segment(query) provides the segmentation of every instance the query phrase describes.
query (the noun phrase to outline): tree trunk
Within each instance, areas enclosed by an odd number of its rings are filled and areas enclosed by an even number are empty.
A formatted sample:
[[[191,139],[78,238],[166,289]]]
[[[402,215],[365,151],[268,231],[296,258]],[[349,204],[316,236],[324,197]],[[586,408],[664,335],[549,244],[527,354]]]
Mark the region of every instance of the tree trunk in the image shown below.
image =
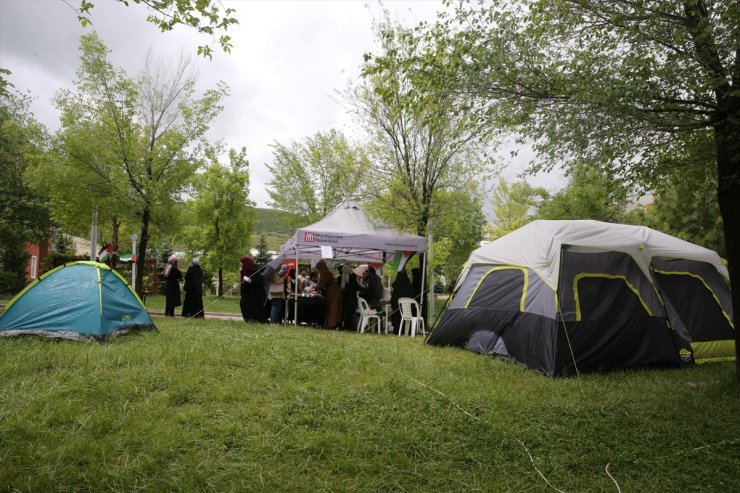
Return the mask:
[[[740,216],[740,97],[728,97],[724,117],[715,126],[715,134],[717,157],[718,181],[718,201],[723,223],[733,306],[733,324],[737,319],[735,315],[740,308],[740,231],[737,220]],[[736,383],[740,384],[740,340],[736,326],[735,329]]]
[[[137,275],[134,288],[137,294],[141,298],[143,295],[143,285],[144,271],[149,235],[150,210],[148,206],[145,206],[142,215],[141,231],[136,261],[137,272],[141,273],[141,275]]]
[[[219,267],[218,272],[217,294],[218,298],[223,296],[223,276],[222,271],[223,271],[222,267]]]
[[[117,269],[117,265],[119,256],[119,237],[120,221],[118,221],[116,217],[113,217],[111,221],[112,230],[111,239],[111,245],[112,249],[110,259],[108,263],[112,269]]]

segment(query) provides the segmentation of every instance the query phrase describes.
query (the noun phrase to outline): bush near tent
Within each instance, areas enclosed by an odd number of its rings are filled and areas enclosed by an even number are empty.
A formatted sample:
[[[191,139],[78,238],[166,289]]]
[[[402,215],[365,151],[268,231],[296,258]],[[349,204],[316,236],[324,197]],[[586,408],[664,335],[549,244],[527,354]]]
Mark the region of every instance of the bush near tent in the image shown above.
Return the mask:
[[[734,357],[734,329],[727,269],[715,252],[645,227],[611,224],[594,221],[534,221],[529,224],[473,252],[457,283],[452,299],[440,323],[428,340],[429,344],[461,346],[480,353],[501,356],[553,376],[582,371],[604,371],[643,366],[680,366],[691,362]]]
[[[154,323],[138,297],[121,275],[107,265],[90,261],[79,261],[60,266],[42,275],[11,300],[0,317],[0,336],[37,335],[78,340],[91,339],[103,341],[133,330],[156,330]]]

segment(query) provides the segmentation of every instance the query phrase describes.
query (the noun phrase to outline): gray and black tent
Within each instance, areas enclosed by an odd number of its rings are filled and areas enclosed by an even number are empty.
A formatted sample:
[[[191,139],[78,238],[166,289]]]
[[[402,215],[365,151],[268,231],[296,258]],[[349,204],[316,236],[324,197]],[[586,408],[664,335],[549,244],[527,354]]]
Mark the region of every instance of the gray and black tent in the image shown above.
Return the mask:
[[[429,344],[461,346],[480,353],[501,356],[553,376],[580,371],[602,371],[641,366],[679,366],[688,362],[734,357],[734,329],[727,269],[715,252],[645,227],[604,223],[596,221],[539,221],[531,223],[473,252],[458,281],[451,302],[440,323],[428,339]]]

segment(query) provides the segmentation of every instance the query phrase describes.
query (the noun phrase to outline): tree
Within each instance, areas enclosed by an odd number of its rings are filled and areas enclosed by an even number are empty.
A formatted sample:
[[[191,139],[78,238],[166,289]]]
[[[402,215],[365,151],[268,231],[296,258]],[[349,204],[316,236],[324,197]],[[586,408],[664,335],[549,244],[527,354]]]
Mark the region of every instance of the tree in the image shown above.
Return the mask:
[[[712,143],[713,165],[717,171],[717,195],[724,228],[734,306],[740,306],[740,232],[731,219],[740,215],[740,80],[740,51],[737,46],[740,3],[722,0],[645,1],[617,0],[606,2],[575,0],[510,0],[490,4],[462,5],[430,27],[421,26],[409,36],[409,42],[424,49],[423,53],[404,58],[404,72],[413,75],[422,94],[440,92],[457,96],[461,110],[486,119],[493,127],[514,129],[534,141],[542,157],[539,167],[551,167],[564,160],[581,159],[638,182],[652,179],[654,167],[662,155],[683,154],[691,136],[706,136]],[[388,67],[398,67],[398,59],[383,54],[374,63]],[[740,336],[736,331],[737,373],[740,382]]]
[[[218,279],[217,296],[223,296],[223,270],[225,266],[237,266],[242,253],[249,248],[255,213],[249,207],[253,205],[249,199],[249,173],[245,147],[238,152],[232,148],[229,152],[229,165],[223,165],[218,160],[218,150],[212,147],[207,153],[210,164],[203,173],[196,176],[193,182],[195,197],[189,204],[193,222],[186,230],[185,235],[192,250],[202,252],[201,260],[206,270],[216,271]]]
[[[665,181],[659,185],[654,194],[654,203],[645,216],[647,225],[656,229],[716,251],[722,256],[726,255],[722,220],[717,202],[716,189],[716,170],[703,166],[688,166],[681,175],[676,174],[666,177]]]
[[[304,139],[303,143],[292,142],[287,146],[277,143],[273,144],[273,163],[265,165],[273,176],[268,185],[268,190],[271,200],[270,205],[283,211],[299,215],[304,221],[312,222],[326,215],[346,198],[355,194],[361,189],[365,176],[370,165],[365,151],[359,146],[351,144],[341,132],[333,129],[328,132],[318,132],[315,136]]]
[[[45,128],[35,120],[29,109],[29,98],[10,91],[0,94],[0,292],[16,293],[25,285],[25,270],[27,262],[26,244],[39,241],[48,234],[51,223],[43,198],[33,193],[24,183],[24,175],[29,163],[35,160],[46,151],[48,138]]]
[[[486,235],[488,240],[495,240],[523,226],[535,218],[540,203],[548,197],[546,190],[540,187],[533,187],[524,180],[510,184],[500,175],[498,187],[492,193],[492,202],[495,217],[494,222],[486,226]]]
[[[614,223],[625,222],[627,205],[627,198],[628,188],[619,180],[613,179],[597,168],[581,163],[574,166],[570,173],[568,184],[559,192],[550,197],[544,198],[538,208],[538,217],[544,219],[560,219],[569,220],[588,219]]]
[[[254,257],[255,264],[261,266],[268,264],[272,259],[271,255],[268,252],[268,247],[266,239],[264,234],[261,234],[259,241],[256,246],[257,253]]]
[[[224,6],[219,0],[116,0],[122,4],[128,6],[130,1],[136,4],[143,4],[151,12],[146,21],[153,23],[163,32],[171,31],[174,27],[180,24],[194,28],[197,32],[211,36],[212,40],[211,45],[202,45],[197,48],[198,54],[212,59],[212,45],[216,40],[216,34],[220,31],[225,32],[218,37],[218,42],[225,53],[230,52],[232,47],[231,42],[231,37],[225,34],[230,25],[238,24],[238,20],[233,17],[235,10]],[[87,0],[81,0],[79,9],[74,9],[81,24],[85,26],[92,23],[90,15],[94,7],[94,2]]]
[[[148,59],[141,76],[135,81],[128,78],[123,70],[117,69],[107,60],[108,51],[96,33],[81,36],[81,62],[75,91],[61,91],[55,100],[62,113],[63,126],[60,132],[60,141],[72,163],[85,176],[97,175],[110,193],[112,202],[125,205],[126,216],[137,218],[139,230],[137,251],[146,252],[153,222],[170,214],[200,163],[201,142],[212,120],[223,110],[220,101],[229,93],[223,82],[215,89],[206,90],[199,99],[194,96],[196,79],[189,71],[188,62],[182,58],[174,70],[169,71],[161,64],[155,65]],[[96,132],[90,140],[81,142],[85,152],[79,152],[69,143],[77,141],[71,136],[78,132]],[[138,271],[143,272],[145,256],[139,255],[136,262]],[[136,292],[142,294],[142,275],[136,278]],[[166,230],[167,224],[161,223]]]
[[[438,93],[428,93],[422,96],[418,93],[414,77],[406,75],[393,61],[398,56],[413,57],[415,47],[407,42],[407,31],[386,21],[377,28],[387,64],[376,64],[369,56],[363,69],[364,84],[348,90],[348,97],[360,122],[364,125],[374,145],[372,149],[374,175],[369,178],[376,185],[374,207],[381,217],[396,223],[400,220],[418,235],[426,235],[428,224],[434,213],[433,206],[435,192],[445,190],[465,190],[471,178],[484,172],[482,149],[489,135],[476,119],[455,111],[454,98]]]
[[[438,212],[433,220],[432,226],[433,238],[433,251],[432,266],[435,276],[443,281],[446,287],[457,280],[463,266],[474,249],[478,248],[483,237],[483,229],[486,219],[482,209],[481,198],[482,194],[474,192],[470,193],[458,191],[454,192],[439,191],[435,197],[435,203],[445,204],[434,207]]]

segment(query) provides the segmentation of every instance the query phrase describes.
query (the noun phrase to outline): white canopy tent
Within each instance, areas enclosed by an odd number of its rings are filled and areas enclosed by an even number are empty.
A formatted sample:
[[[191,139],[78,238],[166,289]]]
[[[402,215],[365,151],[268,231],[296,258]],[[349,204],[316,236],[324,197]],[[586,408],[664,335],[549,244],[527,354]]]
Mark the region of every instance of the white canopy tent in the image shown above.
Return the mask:
[[[326,258],[372,263],[384,263],[392,260],[397,251],[414,252],[425,252],[426,241],[423,237],[400,232],[380,222],[371,221],[362,207],[354,199],[347,199],[341,203],[329,214],[314,224],[299,228],[291,239],[281,246],[280,255],[285,258],[295,258],[316,260]]]
[[[297,229],[296,233],[281,247],[280,254],[273,262],[274,268],[286,259],[295,259],[297,265],[300,258],[314,261],[325,259],[343,260],[366,263],[386,263],[392,261],[399,251],[406,254],[424,252],[426,247],[426,241],[424,237],[400,232],[379,221],[371,221],[362,207],[356,200],[346,199],[329,214],[317,222]],[[422,277],[426,269],[424,264]]]

